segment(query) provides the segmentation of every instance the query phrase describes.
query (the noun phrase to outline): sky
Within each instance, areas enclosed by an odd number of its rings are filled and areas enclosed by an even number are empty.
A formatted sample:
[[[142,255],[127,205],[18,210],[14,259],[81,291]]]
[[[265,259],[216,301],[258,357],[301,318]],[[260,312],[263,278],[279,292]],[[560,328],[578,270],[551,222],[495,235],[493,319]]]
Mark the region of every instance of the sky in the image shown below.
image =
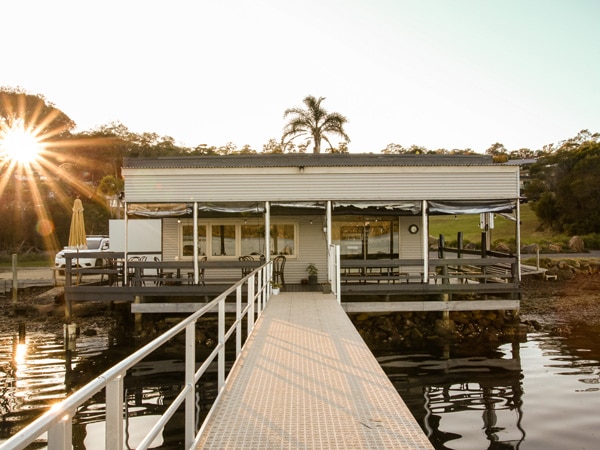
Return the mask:
[[[597,35],[600,0],[251,0],[174,0],[166,1],[102,0],[16,0],[3,2],[0,20],[3,42],[0,54],[0,87],[20,87],[30,94],[41,95],[77,123],[76,131],[87,131],[117,121],[136,133],[150,132],[172,137],[177,143],[191,148],[204,144],[219,147],[231,142],[241,149],[246,144],[259,152],[270,139],[280,140],[286,121],[283,116],[285,109],[302,106],[305,96],[324,97],[323,108],[346,115],[350,153],[380,152],[393,142],[406,148],[415,145],[431,149],[471,149],[480,153],[499,142],[508,150],[535,149],[576,136],[581,129],[600,132],[600,40]]]

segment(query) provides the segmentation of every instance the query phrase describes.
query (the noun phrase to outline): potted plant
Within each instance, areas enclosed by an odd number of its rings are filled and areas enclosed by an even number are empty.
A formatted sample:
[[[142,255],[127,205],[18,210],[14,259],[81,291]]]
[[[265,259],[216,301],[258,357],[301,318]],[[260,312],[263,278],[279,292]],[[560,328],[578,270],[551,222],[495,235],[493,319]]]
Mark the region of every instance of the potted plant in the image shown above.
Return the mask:
[[[308,278],[308,283],[309,285],[313,285],[317,284],[318,269],[317,268],[313,263],[311,263],[305,268],[309,275]]]
[[[273,281],[271,281],[270,284],[271,284],[272,292],[273,295],[278,295],[280,291],[281,285],[280,283]]]
[[[321,284],[323,294],[329,294],[332,292],[331,285],[330,281],[326,281],[322,283]]]

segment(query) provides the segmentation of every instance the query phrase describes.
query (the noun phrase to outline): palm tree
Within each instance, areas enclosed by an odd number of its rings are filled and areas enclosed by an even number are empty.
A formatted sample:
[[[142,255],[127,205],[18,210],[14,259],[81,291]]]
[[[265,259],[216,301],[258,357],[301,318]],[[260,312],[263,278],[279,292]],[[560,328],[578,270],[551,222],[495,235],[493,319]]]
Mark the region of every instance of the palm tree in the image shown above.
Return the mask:
[[[326,99],[322,97],[317,99],[312,96],[307,96],[303,101],[308,109],[294,108],[287,109],[284,114],[284,118],[292,115],[291,119],[284,129],[283,142],[288,137],[292,139],[301,136],[307,136],[312,137],[314,144],[313,153],[320,153],[321,147],[321,141],[324,140],[333,148],[326,134],[336,134],[342,137],[348,142],[351,141],[342,127],[348,122],[346,117],[338,113],[328,113],[325,109],[321,107],[321,102]]]

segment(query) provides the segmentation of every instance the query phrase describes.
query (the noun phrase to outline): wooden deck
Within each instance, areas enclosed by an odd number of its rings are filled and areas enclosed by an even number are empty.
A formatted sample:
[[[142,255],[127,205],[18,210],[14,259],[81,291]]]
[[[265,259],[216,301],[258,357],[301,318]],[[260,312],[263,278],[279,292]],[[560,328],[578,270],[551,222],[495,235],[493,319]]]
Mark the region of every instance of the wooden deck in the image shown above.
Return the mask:
[[[222,396],[206,425],[198,448],[209,449],[271,448],[329,449],[333,448],[374,449],[429,449],[433,448],[392,384],[340,306],[332,295],[308,292],[285,293],[272,297],[240,357],[234,366]]]
[[[516,271],[516,258],[488,258],[449,258],[429,259],[429,271],[423,272],[423,260],[368,260],[364,261],[344,260],[340,268],[341,294],[348,299],[354,296],[377,295],[416,296],[447,296],[451,301],[453,295],[501,296],[513,300],[520,298],[518,278]],[[126,281],[123,276],[123,268],[102,267],[68,270],[65,280],[65,293],[69,301],[134,301],[140,298],[165,297],[209,298],[218,295],[240,278],[243,269],[253,269],[259,267],[260,262],[226,261],[204,261],[198,265],[203,274],[195,284],[192,261],[128,262]],[[104,285],[85,283],[93,276],[104,278]],[[228,279],[213,275],[228,270],[230,274]],[[83,282],[76,281],[81,274]]]

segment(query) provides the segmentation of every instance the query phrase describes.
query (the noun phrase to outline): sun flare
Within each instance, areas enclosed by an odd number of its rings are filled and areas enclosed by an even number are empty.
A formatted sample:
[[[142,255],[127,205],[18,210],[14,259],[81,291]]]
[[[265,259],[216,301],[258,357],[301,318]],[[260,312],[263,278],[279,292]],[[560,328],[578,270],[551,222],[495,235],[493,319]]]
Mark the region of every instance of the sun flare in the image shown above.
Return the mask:
[[[13,161],[23,164],[29,164],[35,162],[44,149],[43,145],[35,134],[25,129],[22,123],[18,122],[9,127],[3,127],[0,131],[0,155]]]

